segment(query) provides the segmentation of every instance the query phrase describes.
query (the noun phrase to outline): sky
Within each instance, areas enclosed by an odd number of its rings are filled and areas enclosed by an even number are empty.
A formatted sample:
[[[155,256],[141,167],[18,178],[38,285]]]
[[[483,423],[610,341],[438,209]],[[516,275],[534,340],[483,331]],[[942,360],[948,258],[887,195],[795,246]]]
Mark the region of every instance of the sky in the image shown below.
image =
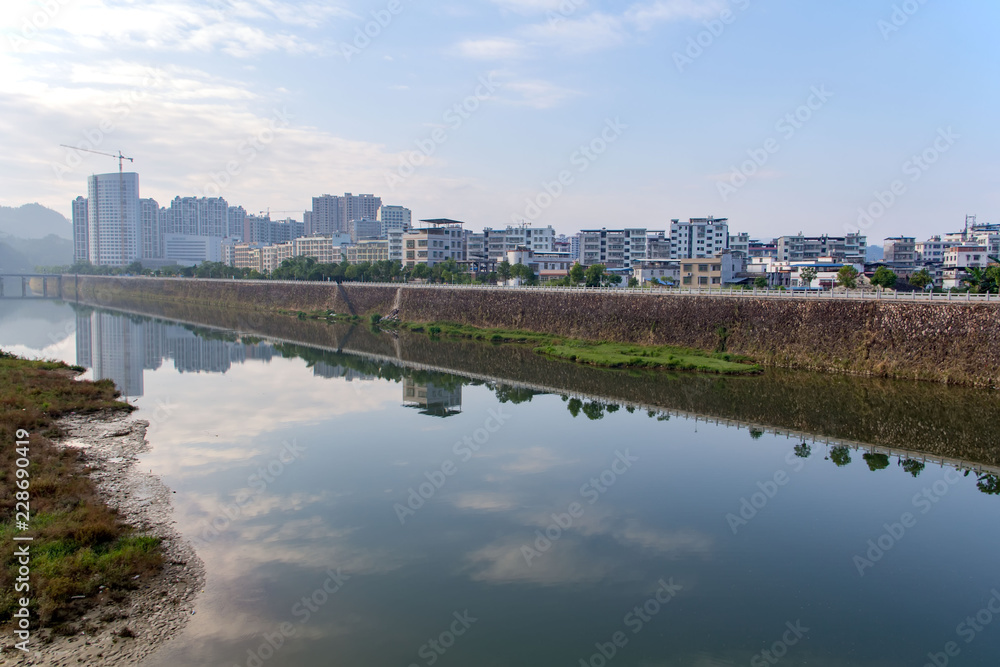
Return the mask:
[[[141,195],[165,204],[175,196],[224,196],[230,204],[299,220],[317,194],[374,193],[387,205],[408,206],[416,219],[448,217],[476,229],[524,221],[570,234],[582,228],[669,227],[671,218],[729,217],[731,230],[762,238],[797,233],[838,235],[862,229],[874,245],[890,235],[927,236],[959,230],[970,213],[983,222],[1000,222],[1000,133],[997,129],[1000,4],[992,0],[848,0],[833,3],[784,0],[480,0],[425,2],[414,0],[5,0],[0,24],[0,205],[38,202],[70,216],[70,200],[86,193],[86,176],[117,170],[114,158],[59,147],[63,144],[134,157],[125,167],[140,173]]]

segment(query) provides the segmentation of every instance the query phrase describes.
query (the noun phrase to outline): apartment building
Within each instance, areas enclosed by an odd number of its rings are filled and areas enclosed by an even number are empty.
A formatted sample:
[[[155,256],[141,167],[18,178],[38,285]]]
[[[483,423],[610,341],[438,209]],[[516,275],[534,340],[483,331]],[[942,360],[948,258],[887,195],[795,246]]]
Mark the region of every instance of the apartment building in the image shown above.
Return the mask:
[[[734,282],[738,274],[744,270],[744,259],[726,250],[719,257],[703,258],[693,258],[680,261],[680,281],[682,287],[717,287]]]
[[[884,239],[883,244],[883,262],[888,263],[911,264],[917,262],[918,254],[916,248],[917,243],[915,237],[893,237]]]
[[[632,228],[613,230],[603,228],[599,230],[583,230],[577,234],[579,247],[579,262],[586,267],[595,264],[602,264],[611,269],[631,268],[633,262],[645,260],[647,256],[647,234],[645,228]]]
[[[981,268],[988,266],[990,262],[988,250],[987,246],[971,245],[963,245],[950,248],[945,251],[943,266],[946,269],[954,269],[952,268],[964,269],[976,267]]]
[[[356,244],[347,246],[343,249],[346,255],[347,261],[351,264],[358,264],[364,262],[368,262],[372,263],[376,262],[389,260],[390,250],[388,240],[374,239],[360,241]]]
[[[294,240],[294,255],[314,258],[319,263],[328,264],[342,262],[342,246],[350,244],[350,238],[346,233],[326,236],[304,236]]]
[[[729,234],[728,219],[710,217],[690,219],[686,222],[675,219],[670,222],[671,259],[705,258],[720,256],[724,250],[729,248]]]
[[[430,266],[452,259],[459,262],[465,260],[465,233],[460,222],[446,219],[422,220],[432,227],[411,230],[403,234],[403,267],[411,268],[417,264],[426,264]]]
[[[349,232],[349,223],[355,220],[379,220],[379,211],[382,205],[381,198],[371,194],[352,195],[346,192],[343,196],[335,196],[327,194],[312,198],[312,209],[308,217],[310,226],[306,231],[308,235],[341,233]]]
[[[864,264],[867,260],[867,240],[864,235],[856,234],[850,234],[844,237],[833,237],[825,235],[816,237],[808,237],[801,234],[793,236],[783,236],[776,239],[777,253],[777,259],[786,262],[792,262],[816,260],[822,257],[829,257],[836,261],[855,264]]]
[[[412,221],[412,214],[410,209],[400,206],[391,205],[389,206],[384,206],[380,209],[379,216],[380,227],[379,236],[383,238],[387,238],[390,231],[400,231],[404,232],[410,229]]]
[[[504,229],[485,228],[483,233],[485,250],[489,259],[500,261],[506,257],[507,252],[520,248],[527,248],[536,253],[550,253],[554,251],[555,231],[551,226],[544,228],[538,228],[525,225],[509,226]]]
[[[918,262],[925,264],[942,264],[944,261],[944,253],[950,248],[963,245],[963,241],[953,241],[943,240],[939,234],[923,242],[918,242],[914,244],[914,251]]]

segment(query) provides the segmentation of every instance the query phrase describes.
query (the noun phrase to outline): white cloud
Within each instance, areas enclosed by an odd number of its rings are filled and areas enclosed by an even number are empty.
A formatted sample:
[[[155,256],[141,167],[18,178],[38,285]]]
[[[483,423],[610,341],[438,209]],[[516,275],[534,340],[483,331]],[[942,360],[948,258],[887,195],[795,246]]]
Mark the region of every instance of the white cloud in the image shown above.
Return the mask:
[[[722,0],[659,0],[646,4],[638,3],[629,7],[624,14],[624,18],[641,30],[648,30],[654,28],[657,23],[681,20],[701,20],[717,16],[729,5]]]
[[[617,46],[625,42],[628,35],[619,17],[599,12],[595,12],[581,18],[534,24],[523,29],[522,34],[540,47],[548,47],[572,54],[600,50]]]
[[[457,52],[464,57],[476,59],[493,60],[506,60],[522,58],[528,56],[528,48],[524,43],[516,39],[497,37],[498,38],[475,39],[464,40],[457,45]]]
[[[558,12],[562,9],[572,11],[577,11],[587,6],[586,0],[491,0],[497,5],[505,10],[525,15],[549,12]]]
[[[301,5],[273,0],[241,0],[206,2],[195,0],[75,0],[74,2],[54,3],[58,8],[43,24],[35,18],[38,12],[21,15],[5,12],[0,21],[0,28],[12,35],[31,37],[23,42],[19,40],[12,48],[23,53],[54,51],[71,52],[78,55],[81,49],[108,53],[131,49],[177,52],[222,52],[235,57],[248,57],[265,53],[280,51],[295,55],[322,52],[322,43],[314,43],[286,28],[317,29],[333,18],[359,18],[352,13],[334,4],[309,3]]]

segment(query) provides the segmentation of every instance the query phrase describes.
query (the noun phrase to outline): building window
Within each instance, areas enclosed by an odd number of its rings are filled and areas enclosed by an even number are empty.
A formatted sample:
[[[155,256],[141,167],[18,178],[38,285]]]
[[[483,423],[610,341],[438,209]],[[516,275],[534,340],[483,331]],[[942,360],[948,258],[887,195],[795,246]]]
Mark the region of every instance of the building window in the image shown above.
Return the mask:
[[[706,276],[700,276],[698,279],[698,284],[701,285],[707,285],[708,283],[708,277]]]
[[[683,284],[686,285],[691,285],[692,281],[691,276],[685,276],[683,279]]]

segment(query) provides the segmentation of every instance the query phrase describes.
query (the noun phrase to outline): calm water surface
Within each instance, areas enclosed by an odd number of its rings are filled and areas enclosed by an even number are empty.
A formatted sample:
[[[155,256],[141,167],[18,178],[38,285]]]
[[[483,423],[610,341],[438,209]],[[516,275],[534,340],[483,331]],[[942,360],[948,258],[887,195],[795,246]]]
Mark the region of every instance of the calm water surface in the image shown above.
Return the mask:
[[[492,382],[418,370],[256,338],[52,303],[2,302],[0,306],[0,346],[24,354],[59,358],[90,367],[92,376],[112,378],[149,421],[151,450],[141,461],[173,488],[178,529],[195,544],[207,567],[207,585],[190,625],[146,665],[540,666],[661,666],[786,665],[882,667],[1000,664],[1000,612],[1000,567],[1000,496],[991,494],[996,479],[874,454],[698,420],[593,398],[515,390]],[[996,397],[969,392],[987,409],[996,409]],[[666,375],[643,382],[684,382]]]

